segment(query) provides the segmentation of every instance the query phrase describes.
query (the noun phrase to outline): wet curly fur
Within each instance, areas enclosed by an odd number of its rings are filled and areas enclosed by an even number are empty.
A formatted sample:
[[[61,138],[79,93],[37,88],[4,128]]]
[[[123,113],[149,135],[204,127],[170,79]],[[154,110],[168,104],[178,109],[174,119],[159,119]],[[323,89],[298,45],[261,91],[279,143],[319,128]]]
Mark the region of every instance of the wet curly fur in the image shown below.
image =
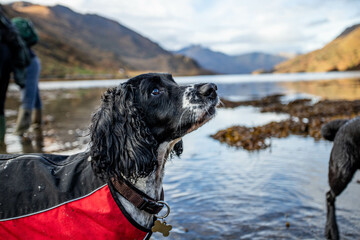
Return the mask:
[[[325,236],[329,239],[339,239],[339,232],[336,220],[335,207],[335,198],[341,194],[353,177],[354,173],[360,168],[360,117],[350,120],[335,120],[328,123],[322,127],[321,132],[324,138],[330,141],[334,141],[333,147],[330,155],[328,177],[330,189],[326,194],[327,210],[327,218],[325,232]]]
[[[155,151],[158,143],[143,120],[141,113],[135,105],[134,100],[134,87],[125,83],[118,88],[108,89],[102,97],[102,104],[100,109],[93,116],[90,130],[92,143],[90,151],[93,160],[92,165],[95,173],[103,177],[119,175],[121,174],[127,178],[135,177],[144,177],[148,175],[153,171],[156,164],[156,156]]]

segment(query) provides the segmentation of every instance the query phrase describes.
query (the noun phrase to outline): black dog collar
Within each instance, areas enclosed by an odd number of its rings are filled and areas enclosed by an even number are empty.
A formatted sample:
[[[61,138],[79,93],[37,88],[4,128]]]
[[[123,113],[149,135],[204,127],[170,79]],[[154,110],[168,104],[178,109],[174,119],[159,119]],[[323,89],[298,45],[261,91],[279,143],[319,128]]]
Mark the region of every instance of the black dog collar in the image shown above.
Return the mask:
[[[130,202],[139,209],[147,212],[151,214],[156,214],[160,212],[164,206],[164,204],[152,198],[141,191],[131,184],[131,183],[124,179],[114,178],[115,177],[111,178],[111,182],[114,187],[118,193]],[[164,192],[162,188],[162,190],[160,200],[164,200]]]

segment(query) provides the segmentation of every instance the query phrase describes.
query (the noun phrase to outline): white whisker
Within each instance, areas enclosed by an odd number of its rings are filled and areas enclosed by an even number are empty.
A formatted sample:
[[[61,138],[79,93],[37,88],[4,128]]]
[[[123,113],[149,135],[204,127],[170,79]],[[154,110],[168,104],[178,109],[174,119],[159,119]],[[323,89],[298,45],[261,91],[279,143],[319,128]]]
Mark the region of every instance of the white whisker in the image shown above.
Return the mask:
[[[220,100],[219,99],[219,104],[217,105],[222,105],[220,106],[225,108],[226,107],[224,103]]]
[[[189,110],[187,107],[182,113],[179,120],[177,125],[176,128],[178,128],[180,126],[179,132],[181,132],[181,122],[183,115],[184,117],[185,112]]]

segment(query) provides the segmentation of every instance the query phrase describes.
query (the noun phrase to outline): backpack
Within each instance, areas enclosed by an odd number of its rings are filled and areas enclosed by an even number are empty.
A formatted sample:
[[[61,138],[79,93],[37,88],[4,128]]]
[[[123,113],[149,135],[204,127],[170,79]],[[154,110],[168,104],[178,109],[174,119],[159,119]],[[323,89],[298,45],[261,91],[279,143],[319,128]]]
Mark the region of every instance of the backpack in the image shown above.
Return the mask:
[[[12,53],[13,63],[15,67],[26,67],[30,64],[31,58],[28,48],[26,44],[19,34],[17,29],[11,21],[9,20],[0,12],[0,22],[1,38],[1,42],[2,42],[6,44],[10,47]]]
[[[16,17],[11,20],[17,29],[21,37],[25,42],[28,48],[34,45],[38,42],[38,36],[34,27],[31,21],[27,19],[19,17]]]
[[[13,68],[12,70],[14,73],[14,80],[22,89],[25,85],[26,77],[25,79],[26,67],[31,63],[31,57],[29,49],[26,45],[27,45],[23,39],[20,35],[17,28],[2,12],[0,7],[0,41],[8,45],[11,51]]]

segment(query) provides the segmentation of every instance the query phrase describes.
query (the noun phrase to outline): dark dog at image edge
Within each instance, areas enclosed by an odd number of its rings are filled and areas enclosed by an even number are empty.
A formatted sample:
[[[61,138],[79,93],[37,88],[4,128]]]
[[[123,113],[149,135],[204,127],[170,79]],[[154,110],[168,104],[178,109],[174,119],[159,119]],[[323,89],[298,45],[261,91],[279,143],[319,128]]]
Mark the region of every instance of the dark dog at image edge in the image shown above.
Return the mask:
[[[180,155],[182,151],[182,137],[198,128],[214,117],[219,100],[216,92],[217,88],[215,84],[199,84],[180,86],[175,82],[170,74],[149,73],[137,76],[118,86],[107,90],[102,97],[102,105],[93,115],[90,130],[90,148],[84,152],[68,156],[50,154],[0,155],[0,235],[2,239],[140,239],[149,238],[156,216],[164,205],[162,185],[164,173],[164,166],[168,158],[174,154]]]
[[[335,120],[328,123],[322,127],[321,132],[322,136],[327,140],[334,141],[332,150],[330,155],[328,175],[330,190],[326,193],[327,211],[327,216],[325,234],[328,239],[339,239],[339,232],[336,220],[335,207],[335,198],[340,195],[352,179],[354,174],[360,167],[360,117],[349,120]]]

